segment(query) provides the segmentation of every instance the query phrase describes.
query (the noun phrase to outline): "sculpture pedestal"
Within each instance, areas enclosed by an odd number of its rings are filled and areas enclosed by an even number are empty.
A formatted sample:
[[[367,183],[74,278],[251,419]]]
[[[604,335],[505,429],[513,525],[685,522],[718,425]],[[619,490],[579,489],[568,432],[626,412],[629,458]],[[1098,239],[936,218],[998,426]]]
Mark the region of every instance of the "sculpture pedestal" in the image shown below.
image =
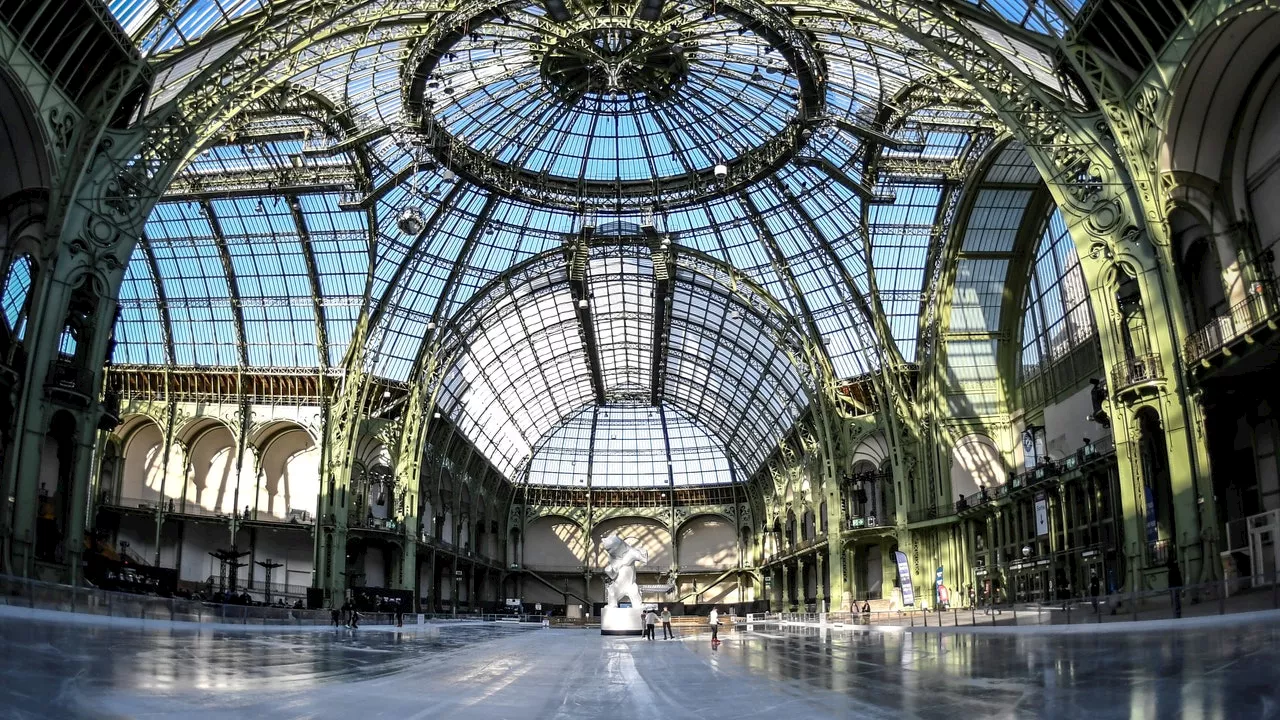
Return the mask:
[[[638,607],[624,608],[606,607],[601,608],[601,634],[619,636],[642,636],[644,632],[642,609]]]

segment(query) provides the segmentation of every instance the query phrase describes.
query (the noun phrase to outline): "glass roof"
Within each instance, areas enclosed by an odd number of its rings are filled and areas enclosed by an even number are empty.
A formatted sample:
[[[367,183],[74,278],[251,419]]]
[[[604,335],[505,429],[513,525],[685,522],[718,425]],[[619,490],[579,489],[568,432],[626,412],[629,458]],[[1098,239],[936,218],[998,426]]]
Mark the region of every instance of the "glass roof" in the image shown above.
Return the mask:
[[[668,6],[654,22],[619,16],[604,24],[597,16],[561,23],[547,22],[542,3],[514,8],[487,22],[472,24],[457,42],[438,49],[416,72],[411,100],[422,105],[432,123],[491,161],[538,177],[579,183],[624,182],[666,183],[734,161],[790,131],[799,114],[800,78],[813,75],[806,67],[799,72],[769,40],[734,19],[687,5]]]
[[[573,487],[619,487],[652,488],[724,484],[744,479],[727,455],[724,446],[693,419],[678,409],[669,406],[647,407],[608,405],[600,407],[589,407],[569,418],[542,441],[534,451],[526,477],[528,484]]]
[[[742,467],[753,471],[808,403],[801,374],[780,342],[792,331],[790,318],[772,315],[726,289],[693,259],[676,263],[670,309],[658,372],[654,368],[655,318],[653,298],[658,288],[650,248],[631,244],[610,244],[594,247],[585,272],[590,314],[583,313],[573,294],[569,269],[561,253],[543,255],[492,285],[458,314],[440,352],[453,359],[440,392],[439,407],[498,469],[511,478],[519,474],[540,440],[583,407],[603,403],[646,403],[658,396],[661,404],[697,418]],[[592,379],[593,365],[602,368],[603,387],[597,392]],[[583,339],[584,319],[594,329],[595,347]]]
[[[809,341],[840,380],[916,357],[923,296],[938,271],[938,248],[964,175],[994,134],[994,120],[974,105],[940,107],[915,95],[946,69],[893,29],[812,6],[773,7],[753,2],[629,4],[472,3],[428,19],[421,4],[377,1],[344,7],[306,50],[263,72],[262,85],[288,86],[290,92],[244,111],[182,170],[148,222],[121,289],[114,362],[337,372],[343,367],[357,320],[367,312],[371,327],[362,362],[377,377],[406,382],[421,376],[435,327],[454,338],[440,409],[502,474],[518,478],[550,436],[593,407],[647,407],[693,422],[747,476],[806,409],[805,383],[781,337]],[[307,4],[242,0],[116,0],[111,9],[156,64],[158,79],[148,109],[177,97],[258,23],[286,23]],[[1036,35],[1062,26],[1041,8],[978,4],[962,17],[1045,86],[1068,95]],[[658,300],[658,276],[644,226],[676,248],[665,315]],[[563,254],[585,226],[597,231],[579,289]],[[731,273],[769,297],[769,309],[754,308],[723,279]],[[591,310],[584,321],[575,293],[586,293]]]

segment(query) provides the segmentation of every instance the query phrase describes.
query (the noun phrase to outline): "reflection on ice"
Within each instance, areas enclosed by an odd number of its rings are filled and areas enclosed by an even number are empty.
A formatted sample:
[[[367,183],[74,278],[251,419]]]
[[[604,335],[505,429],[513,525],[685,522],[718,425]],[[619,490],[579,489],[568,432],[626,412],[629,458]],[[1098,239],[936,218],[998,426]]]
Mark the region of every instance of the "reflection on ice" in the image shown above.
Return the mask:
[[[705,632],[688,634],[673,642],[607,637],[581,630],[540,630],[501,624],[444,624],[427,628],[345,630],[229,631],[103,627],[7,618],[0,620],[0,704],[12,717],[340,717],[557,718],[642,717],[648,718],[971,717],[1041,716],[1106,718],[1259,717],[1280,704],[1275,668],[1280,660],[1280,630],[1273,624],[1126,634],[955,634],[765,629],[721,634],[725,642],[714,651]]]

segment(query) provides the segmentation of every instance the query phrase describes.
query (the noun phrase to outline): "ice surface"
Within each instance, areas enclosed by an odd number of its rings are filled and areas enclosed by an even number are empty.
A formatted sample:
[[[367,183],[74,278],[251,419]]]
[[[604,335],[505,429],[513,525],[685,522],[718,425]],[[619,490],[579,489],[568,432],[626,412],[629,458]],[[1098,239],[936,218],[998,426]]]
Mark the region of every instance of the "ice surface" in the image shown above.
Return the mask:
[[[443,624],[426,629],[244,630],[87,625],[0,616],[0,717],[344,718],[354,720],[429,718],[462,719],[766,718],[784,720],[817,717],[927,718],[1078,717],[1094,718],[1267,717],[1280,709],[1280,630],[1274,620],[1216,628],[1137,633],[1046,635],[1030,632],[994,634],[787,630],[720,633],[724,642],[714,650],[705,631],[670,641],[604,637],[595,631],[534,629],[507,624]]]

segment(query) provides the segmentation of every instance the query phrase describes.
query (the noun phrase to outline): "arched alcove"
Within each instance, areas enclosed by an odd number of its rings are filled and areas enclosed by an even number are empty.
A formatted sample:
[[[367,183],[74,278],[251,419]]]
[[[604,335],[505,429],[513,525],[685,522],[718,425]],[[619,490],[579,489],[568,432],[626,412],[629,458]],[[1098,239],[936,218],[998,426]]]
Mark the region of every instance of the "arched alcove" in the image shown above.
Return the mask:
[[[992,489],[1004,483],[1007,477],[1007,471],[1001,454],[996,444],[989,436],[978,434],[969,434],[957,440],[953,450],[950,475],[951,481],[951,493],[954,499],[971,496],[984,488]]]
[[[215,420],[202,420],[183,430],[180,435],[188,448],[189,465],[183,503],[185,511],[229,514],[243,511],[244,507],[253,507],[253,469],[251,459],[239,463],[236,436],[228,426]]]
[[[575,521],[565,517],[552,515],[538,518],[526,525],[524,540],[524,564],[529,568],[556,571],[574,571],[583,565],[586,554],[586,536],[579,524]]]
[[[715,570],[722,570],[737,566],[739,558],[738,539],[734,523],[726,518],[714,515],[699,515],[687,520],[681,525],[678,533],[680,566],[682,570],[702,569]]]
[[[185,461],[179,445],[171,446],[167,474],[164,463],[164,435],[159,425],[149,418],[141,416],[135,416],[127,419],[118,430],[122,441],[122,471],[115,499],[119,504],[130,506],[159,503],[164,498],[180,498],[183,490]]]
[[[320,488],[320,452],[311,435],[299,426],[281,425],[257,448],[261,467],[256,500],[256,511],[261,519],[295,519],[303,523],[315,517]]]
[[[1210,227],[1194,212],[1182,207],[1175,207],[1169,214],[1168,220],[1188,319],[1191,327],[1200,329],[1215,318],[1225,314],[1230,303],[1224,290],[1224,269],[1219,253],[1220,247],[1213,237]],[[1234,264],[1234,258],[1229,257],[1228,262]]]
[[[619,517],[600,522],[592,530],[592,546],[595,550],[593,565],[601,568],[608,563],[608,554],[599,547],[600,540],[610,534],[617,534],[620,538],[645,551],[648,555],[647,566],[660,569],[667,569],[673,562],[671,533],[663,523],[652,519],[633,517]]]
[[[38,190],[47,191],[51,186],[51,165],[43,130],[27,94],[18,89],[20,85],[12,81],[7,73],[0,71],[0,202]],[[12,236],[5,232],[0,238],[0,257],[6,257]]]

